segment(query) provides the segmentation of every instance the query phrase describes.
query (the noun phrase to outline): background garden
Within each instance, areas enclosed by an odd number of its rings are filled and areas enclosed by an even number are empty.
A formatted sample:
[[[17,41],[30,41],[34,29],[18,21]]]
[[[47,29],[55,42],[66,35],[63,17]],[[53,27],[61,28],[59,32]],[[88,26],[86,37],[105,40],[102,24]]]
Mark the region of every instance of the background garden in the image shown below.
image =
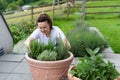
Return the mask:
[[[84,46],[80,46],[83,42],[79,42],[82,41],[81,38],[84,42],[86,39],[87,44],[83,44],[87,47],[93,48],[97,47],[101,47],[101,49],[107,47],[106,45],[108,45],[112,48],[115,53],[120,53],[120,48],[119,43],[120,45],[120,37],[119,39],[120,32],[119,34],[120,28],[120,24],[119,20],[120,16],[120,13],[101,14],[86,14],[84,20],[81,19],[82,14],[80,12],[82,8],[81,7],[81,2],[77,2],[76,5],[80,11],[76,8],[72,6],[70,7],[70,11],[69,18],[67,18],[66,13],[67,13],[66,8],[62,9],[62,14],[59,14],[56,10],[56,15],[54,15],[53,17],[52,12],[47,12],[52,18],[54,22],[54,25],[59,26],[67,36],[71,43],[75,48],[74,44],[76,44],[78,42],[73,40],[75,39],[76,41],[77,39],[80,44],[77,45],[75,49],[82,49],[83,47]],[[26,12],[20,12],[16,14],[3,15],[6,17],[7,22],[9,25],[14,37],[14,44],[17,44],[20,40],[24,40],[36,27],[35,22],[35,20],[39,14],[35,14],[33,19],[32,21],[30,16],[26,18],[17,18],[12,20],[12,19],[7,20],[7,17],[10,16],[24,14],[28,13]],[[120,11],[120,5],[119,4],[120,2],[119,0],[105,0],[99,1],[93,0],[95,1],[90,0],[92,1],[86,1],[85,6],[100,6],[119,5],[119,6],[117,7],[110,7],[104,8],[106,7],[94,8],[86,8],[85,11],[86,13],[95,12],[104,12],[106,11],[111,12]],[[91,33],[93,36],[91,37],[89,33],[87,34],[88,33],[83,33],[81,32],[87,32],[85,31],[89,28],[86,27],[95,27],[103,34],[105,41],[105,43],[103,39],[103,45],[99,38],[94,36],[94,34],[95,33]],[[27,4],[34,6],[32,5],[37,5],[38,7],[38,1],[33,3],[33,2]],[[72,35],[73,35],[72,39],[68,36],[72,34],[70,33],[73,32],[77,32],[73,34]],[[53,1],[49,0],[47,2],[47,4],[52,2]],[[98,45],[96,45],[95,40],[97,43],[98,41]],[[76,42],[76,43],[72,43],[72,42]],[[83,55],[81,54],[80,54],[81,56]],[[19,25],[18,23],[19,21]],[[84,31],[82,30],[86,30]],[[93,44],[94,42],[95,44]],[[76,53],[78,53],[77,51]],[[95,34],[96,36],[96,33]],[[77,36],[74,36],[75,35]]]

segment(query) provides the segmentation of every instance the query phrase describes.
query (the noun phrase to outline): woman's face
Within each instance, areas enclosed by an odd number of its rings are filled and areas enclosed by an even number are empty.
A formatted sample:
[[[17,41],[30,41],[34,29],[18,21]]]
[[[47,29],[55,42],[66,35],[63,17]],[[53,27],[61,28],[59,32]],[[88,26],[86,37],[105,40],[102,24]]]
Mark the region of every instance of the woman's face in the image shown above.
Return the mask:
[[[38,27],[42,33],[46,35],[50,34],[50,26],[47,22],[47,21],[43,22],[38,22]]]

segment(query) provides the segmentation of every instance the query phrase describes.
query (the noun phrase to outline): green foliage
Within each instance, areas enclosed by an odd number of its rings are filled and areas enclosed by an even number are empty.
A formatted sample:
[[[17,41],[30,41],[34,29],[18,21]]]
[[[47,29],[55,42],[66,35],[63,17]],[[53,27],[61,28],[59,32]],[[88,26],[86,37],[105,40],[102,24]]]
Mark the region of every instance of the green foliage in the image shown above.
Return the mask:
[[[39,0],[23,0],[25,4],[31,3]]]
[[[29,56],[34,59],[37,59],[37,56],[43,52],[45,50],[53,50],[54,49],[54,45],[53,47],[52,43],[47,44],[49,45],[41,44],[40,44],[38,40],[34,40],[36,41],[32,41],[30,44],[30,51]]]
[[[24,1],[22,0],[17,0],[16,4],[20,6],[24,5]]]
[[[4,11],[6,7],[7,3],[8,4],[6,0],[0,0],[0,11]]]
[[[98,28],[100,32],[101,30],[101,32],[104,36],[106,40],[112,49],[115,53],[120,53],[120,47],[118,43],[120,43],[120,38],[119,40],[120,31],[119,33],[120,29],[120,25],[119,18],[117,17],[114,16],[116,15],[107,14],[106,16],[104,15],[93,15],[90,17],[95,17],[94,21],[93,19],[88,19],[86,20],[90,22],[92,26],[96,26],[97,30]],[[100,19],[101,18],[103,19]]]
[[[34,22],[30,21],[28,22],[24,21],[20,24],[14,25],[10,25],[10,29],[13,35],[14,39],[14,44],[16,44],[19,40],[23,39],[27,38],[25,37],[32,33],[35,28],[35,26]]]
[[[0,9],[0,11],[4,11],[2,12],[6,11],[17,10],[19,5],[19,7],[20,7],[24,5],[27,5],[36,6],[48,4],[52,4],[52,1],[50,0],[0,0],[0,6],[1,4]],[[63,0],[61,0],[61,1],[62,1]]]
[[[65,47],[63,43],[60,43],[61,41],[59,43],[57,46],[55,46],[50,42],[49,41],[48,45],[38,43],[40,42],[36,40],[34,42],[33,40],[30,44],[30,51],[29,56],[34,59],[45,60],[46,61],[57,60],[61,60],[67,58],[69,56],[68,51],[66,47],[66,45]]]
[[[6,10],[9,11],[13,10],[17,10],[17,4],[15,2],[15,1],[11,3],[7,6]]]
[[[14,38],[14,44],[16,44],[20,39],[21,41],[20,32],[19,34],[20,31],[18,27],[13,25],[12,26],[11,24],[10,29]]]
[[[119,23],[120,25],[119,19],[120,17],[119,16],[120,14],[119,13],[117,14],[96,14],[86,15],[86,19],[85,20],[89,22],[90,22],[91,25],[96,27],[104,36],[106,40],[114,52],[119,54],[120,52],[120,47],[118,43],[120,43],[120,38],[119,40],[120,31],[119,33],[120,29],[120,27]],[[87,6],[104,6],[115,5],[119,5],[120,1],[120,0],[104,0],[102,1],[87,2],[86,5]],[[120,11],[120,7],[112,7],[106,8],[108,7],[104,8],[106,7],[103,7],[99,8],[93,8],[95,9],[91,8],[87,9],[86,12],[115,12],[119,11],[118,12]]]
[[[90,48],[86,48],[86,50],[89,54],[90,56],[94,56],[99,52],[100,48],[99,47],[97,48],[93,49],[95,50],[88,49]]]
[[[42,53],[37,56],[37,60],[46,61],[56,61],[57,53],[54,51],[46,50],[45,49]]]
[[[87,57],[80,59],[80,62],[76,65],[75,69],[71,70],[71,74],[83,80],[113,80],[117,78],[120,74],[119,73],[115,68],[115,65],[109,61],[107,63],[105,62],[104,61],[101,56],[102,55],[97,55],[97,53],[99,50],[99,48],[97,48],[93,50],[92,50],[88,48],[86,49],[89,54],[92,56],[88,57]]]
[[[107,48],[107,44],[105,40],[95,31],[90,31],[89,29],[90,25],[88,23],[79,21],[76,21],[75,24],[75,29],[71,31],[68,35],[68,39],[70,42],[72,47],[71,52],[73,52],[73,53],[76,57],[89,56],[90,56],[86,51],[86,49],[87,47],[91,49],[95,49],[96,47],[100,47],[100,51],[102,51],[106,46]]]
[[[11,11],[16,10],[20,7],[24,5],[24,1],[22,0],[16,0],[18,1],[13,1],[8,4],[6,8],[6,11],[10,11],[13,10]]]
[[[67,58],[69,56],[67,47],[65,46],[61,40],[58,40],[58,44],[55,48],[55,50],[57,53],[57,60],[59,60]]]
[[[73,16],[72,14],[69,19],[67,18],[66,18],[65,14],[64,16],[60,17],[62,16],[53,16],[53,21],[54,23],[53,24],[60,27],[60,28],[66,35],[70,30],[74,29],[74,28],[73,24],[76,19],[77,18],[80,16],[76,15]]]

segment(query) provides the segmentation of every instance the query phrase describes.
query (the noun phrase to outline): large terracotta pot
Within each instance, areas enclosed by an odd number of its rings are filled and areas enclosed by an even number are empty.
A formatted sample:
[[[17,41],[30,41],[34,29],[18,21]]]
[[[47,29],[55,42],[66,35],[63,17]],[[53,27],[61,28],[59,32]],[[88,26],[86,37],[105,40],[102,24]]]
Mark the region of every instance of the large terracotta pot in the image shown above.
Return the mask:
[[[28,56],[28,54],[25,55],[25,57],[29,65],[31,73],[33,80],[62,80],[62,78],[67,77],[67,73],[70,65],[73,59],[73,55],[70,51],[69,53],[70,55],[67,59],[55,61],[41,61],[33,59]]]

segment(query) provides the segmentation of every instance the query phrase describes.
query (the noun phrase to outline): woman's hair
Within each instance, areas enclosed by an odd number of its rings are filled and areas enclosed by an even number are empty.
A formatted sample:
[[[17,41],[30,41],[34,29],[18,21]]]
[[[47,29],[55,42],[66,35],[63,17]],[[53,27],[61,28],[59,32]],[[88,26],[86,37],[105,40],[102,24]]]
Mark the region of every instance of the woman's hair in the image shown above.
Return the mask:
[[[51,19],[50,16],[44,13],[45,14],[41,14],[36,21],[36,25],[38,25],[38,22],[43,22],[48,21],[46,22],[50,25],[50,29],[54,28],[52,26],[53,24]]]

